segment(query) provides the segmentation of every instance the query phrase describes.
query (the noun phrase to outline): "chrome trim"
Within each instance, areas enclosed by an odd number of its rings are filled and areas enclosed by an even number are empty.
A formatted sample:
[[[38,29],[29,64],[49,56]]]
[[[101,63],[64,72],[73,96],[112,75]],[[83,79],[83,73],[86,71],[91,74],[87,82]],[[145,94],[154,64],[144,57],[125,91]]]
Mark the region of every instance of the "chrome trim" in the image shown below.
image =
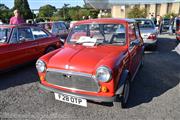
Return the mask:
[[[47,71],[48,73],[48,71],[53,72],[57,72],[70,75],[75,75],[79,76],[88,77],[94,80],[94,81],[97,85],[98,89],[96,92],[92,91],[90,91],[74,88],[66,87],[58,85],[57,85],[50,83],[47,81],[48,83],[53,85],[59,87],[72,90],[77,91],[89,92],[98,93],[99,92],[101,87],[100,86],[99,82],[94,78],[94,75],[80,72],[71,71],[67,70],[63,70],[51,68],[48,68]]]
[[[70,75],[75,75],[87,77],[93,78],[93,76],[94,75],[85,73],[79,72],[78,72],[67,70],[63,70],[51,68],[48,68],[47,71],[57,72]]]
[[[87,92],[98,93],[100,91],[100,87],[98,83],[97,86],[98,84],[98,91],[97,92],[84,90],[75,88],[66,87],[58,85],[56,85],[49,83],[50,84],[54,86],[60,87],[66,89],[73,90],[71,91],[76,91]]]

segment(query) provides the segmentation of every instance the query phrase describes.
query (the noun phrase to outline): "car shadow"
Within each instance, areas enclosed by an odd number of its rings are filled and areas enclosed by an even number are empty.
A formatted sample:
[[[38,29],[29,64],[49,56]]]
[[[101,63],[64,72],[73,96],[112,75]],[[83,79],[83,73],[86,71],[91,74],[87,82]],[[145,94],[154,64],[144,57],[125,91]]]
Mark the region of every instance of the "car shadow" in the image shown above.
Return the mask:
[[[12,87],[13,87],[21,85],[35,82],[39,80],[37,72],[35,67],[35,63],[33,63],[35,62],[31,63],[18,67],[8,71],[9,72],[0,73],[0,90],[4,90],[9,88]]]
[[[129,99],[128,108],[131,108],[139,105],[145,103],[151,102],[153,98],[160,96],[171,89],[172,89],[177,86],[180,82],[180,69],[179,71],[180,66],[180,62],[178,62],[180,58],[180,57],[177,53],[172,51],[176,46],[175,40],[173,39],[166,39],[160,38],[158,42],[158,46],[156,51],[146,52],[145,53],[145,57],[144,64],[143,68],[140,69],[134,80],[132,84],[131,91]]]

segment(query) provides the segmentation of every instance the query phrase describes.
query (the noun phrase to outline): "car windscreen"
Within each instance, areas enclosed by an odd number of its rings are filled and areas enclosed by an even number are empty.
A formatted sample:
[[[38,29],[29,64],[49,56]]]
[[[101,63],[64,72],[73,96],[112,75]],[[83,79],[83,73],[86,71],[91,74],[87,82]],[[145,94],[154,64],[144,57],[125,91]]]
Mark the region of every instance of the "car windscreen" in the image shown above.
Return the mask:
[[[164,19],[163,22],[164,25],[169,25],[170,23],[170,19]]]
[[[139,23],[139,27],[142,28],[155,28],[155,26],[151,20],[135,20]]]
[[[0,43],[4,43],[7,42],[8,39],[10,34],[11,28],[0,28]]]
[[[73,44],[86,44],[91,43],[95,45],[98,44],[118,45],[124,45],[126,42],[126,31],[125,26],[122,24],[98,24],[95,23],[91,24],[86,24],[75,26],[72,29],[68,37],[67,42]]]

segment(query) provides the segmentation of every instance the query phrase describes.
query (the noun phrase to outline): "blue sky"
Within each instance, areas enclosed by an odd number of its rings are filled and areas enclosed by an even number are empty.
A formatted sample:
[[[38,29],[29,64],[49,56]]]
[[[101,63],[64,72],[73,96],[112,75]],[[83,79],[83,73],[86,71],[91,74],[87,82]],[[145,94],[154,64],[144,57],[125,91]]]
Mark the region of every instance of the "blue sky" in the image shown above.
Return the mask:
[[[81,6],[84,5],[84,1],[82,0],[28,0],[29,5],[31,9],[40,9],[38,8],[44,5],[49,4],[55,6],[56,8],[60,8],[65,4],[63,3],[70,4],[71,6],[75,6],[77,5]],[[14,0],[0,0],[1,5],[2,4],[5,4],[7,7],[12,8],[14,5]]]

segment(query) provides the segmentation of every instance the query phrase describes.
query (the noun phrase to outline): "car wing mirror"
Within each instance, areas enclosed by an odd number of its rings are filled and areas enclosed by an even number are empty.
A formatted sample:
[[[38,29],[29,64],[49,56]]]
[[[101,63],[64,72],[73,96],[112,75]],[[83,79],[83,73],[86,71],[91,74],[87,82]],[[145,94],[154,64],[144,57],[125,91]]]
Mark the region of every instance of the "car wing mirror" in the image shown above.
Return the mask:
[[[139,46],[141,42],[139,41],[141,40],[133,40],[135,41],[131,41],[130,44],[132,46]]]

